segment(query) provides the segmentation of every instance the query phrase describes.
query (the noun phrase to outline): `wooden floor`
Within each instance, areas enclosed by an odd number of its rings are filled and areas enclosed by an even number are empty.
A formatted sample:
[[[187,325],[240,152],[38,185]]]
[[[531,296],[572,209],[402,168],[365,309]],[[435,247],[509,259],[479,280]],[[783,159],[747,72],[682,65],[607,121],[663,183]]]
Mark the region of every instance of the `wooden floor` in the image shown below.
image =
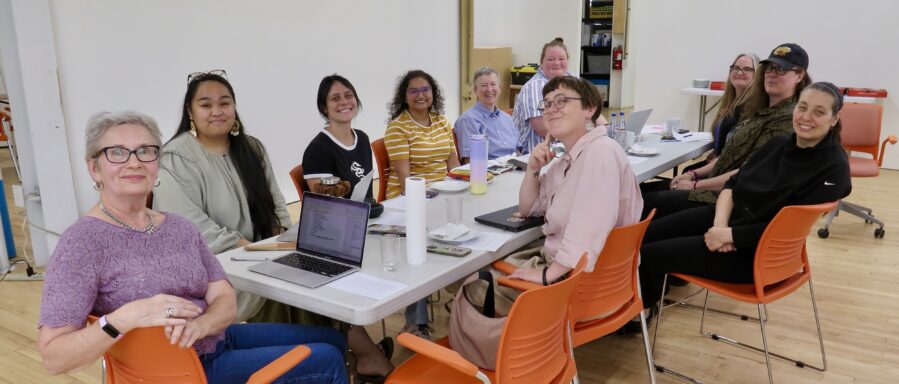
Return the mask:
[[[835,220],[828,240],[811,235],[808,242],[829,368],[823,373],[799,368],[778,360],[772,360],[775,380],[780,383],[896,383],[899,372],[899,247],[899,207],[893,205],[899,186],[899,171],[884,171],[878,179],[856,179],[851,201],[874,207],[877,215],[887,221],[887,233],[884,239],[873,238],[874,226],[845,214]],[[662,322],[656,354],[658,363],[697,377],[709,383],[762,383],[767,381],[764,358],[759,354],[698,336],[699,311],[677,308],[667,312]],[[35,346],[41,289],[41,282],[4,282],[0,287],[0,383],[99,383],[99,363],[76,374],[52,377],[45,373]],[[640,337],[622,337],[611,335],[575,350],[580,380],[584,383],[636,383],[649,381]],[[804,288],[796,294],[769,306],[769,345],[772,350],[799,357],[810,364],[820,364],[808,289]],[[710,314],[706,321],[707,328],[741,340],[761,344],[758,324]],[[7,150],[2,149],[0,158],[18,251],[21,256],[25,242],[21,232],[22,210],[13,206],[10,185],[17,182]],[[443,305],[449,298],[445,291],[436,307],[435,327],[438,336],[445,335],[448,327],[448,317]],[[713,297],[713,307],[755,315],[755,307],[718,300]],[[403,325],[402,314],[396,314],[387,319],[388,334],[395,335]],[[397,364],[410,355],[400,347],[394,359]],[[660,384],[681,382],[669,376],[658,375]],[[675,290],[674,295],[685,295],[693,291],[692,286]],[[378,337],[382,328],[377,325],[369,327],[369,332]],[[297,207],[295,203],[289,208],[296,219]]]

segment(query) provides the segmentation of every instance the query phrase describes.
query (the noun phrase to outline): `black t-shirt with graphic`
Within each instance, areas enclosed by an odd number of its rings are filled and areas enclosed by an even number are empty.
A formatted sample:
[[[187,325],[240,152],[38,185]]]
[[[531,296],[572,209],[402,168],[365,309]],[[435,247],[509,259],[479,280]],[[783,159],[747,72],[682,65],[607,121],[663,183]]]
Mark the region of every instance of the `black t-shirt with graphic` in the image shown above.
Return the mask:
[[[326,131],[319,133],[311,142],[304,153],[302,162],[305,179],[313,179],[331,176],[335,176],[350,182],[354,189],[358,182],[364,178],[373,169],[372,162],[372,152],[368,136],[364,132],[354,129],[355,141],[353,145],[349,146],[344,145]],[[372,198],[372,189],[370,184],[365,197]]]

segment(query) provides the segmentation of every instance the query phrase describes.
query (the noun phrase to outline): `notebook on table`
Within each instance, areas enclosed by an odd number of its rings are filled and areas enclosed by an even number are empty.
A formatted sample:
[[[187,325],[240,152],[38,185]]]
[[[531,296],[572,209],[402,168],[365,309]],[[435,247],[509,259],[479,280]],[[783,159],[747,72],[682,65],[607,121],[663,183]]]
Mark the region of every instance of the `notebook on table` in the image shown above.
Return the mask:
[[[357,271],[361,268],[366,236],[370,205],[367,203],[308,192],[304,196],[298,226],[296,251],[290,254],[251,266],[248,270],[311,288],[317,287]]]
[[[518,205],[510,207],[475,217],[475,221],[482,224],[512,232],[518,232],[545,224],[543,216],[537,217],[518,217],[513,214],[518,211]]]

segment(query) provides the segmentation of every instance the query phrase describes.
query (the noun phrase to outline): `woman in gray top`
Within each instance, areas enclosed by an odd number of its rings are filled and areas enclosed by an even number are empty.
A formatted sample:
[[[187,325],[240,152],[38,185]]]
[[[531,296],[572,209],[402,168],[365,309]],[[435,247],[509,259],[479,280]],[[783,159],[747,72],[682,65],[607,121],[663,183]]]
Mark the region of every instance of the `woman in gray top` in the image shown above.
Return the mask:
[[[224,71],[213,71],[206,73],[195,73],[190,75],[180,124],[174,137],[164,146],[160,159],[159,185],[154,194],[154,208],[179,214],[194,223],[199,229],[211,251],[216,254],[279,234],[291,224],[283,197],[272,173],[272,167],[265,150],[259,140],[246,134],[236,110],[236,102],[233,89],[224,76]],[[265,300],[257,296],[240,292],[238,296],[238,321],[244,321],[258,313]]]

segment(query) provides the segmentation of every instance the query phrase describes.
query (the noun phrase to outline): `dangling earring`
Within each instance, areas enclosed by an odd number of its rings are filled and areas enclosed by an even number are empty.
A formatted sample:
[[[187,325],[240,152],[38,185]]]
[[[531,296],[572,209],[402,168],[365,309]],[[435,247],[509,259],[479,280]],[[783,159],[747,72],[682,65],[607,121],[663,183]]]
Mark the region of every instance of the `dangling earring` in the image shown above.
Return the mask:
[[[193,120],[190,120],[190,129],[189,131],[191,135],[195,138],[198,136],[197,129]]]
[[[154,184],[154,188],[157,187],[159,187],[161,183],[161,180],[158,178],[157,178]]]
[[[592,120],[588,120],[585,124],[585,130],[588,132],[592,131],[595,127],[595,125],[593,121]]]
[[[102,183],[98,181],[95,180],[92,185],[92,186],[94,190],[99,192],[102,188]]]
[[[230,132],[231,135],[234,136],[238,136],[240,133],[240,125],[239,121],[235,120],[234,126],[232,128]]]

